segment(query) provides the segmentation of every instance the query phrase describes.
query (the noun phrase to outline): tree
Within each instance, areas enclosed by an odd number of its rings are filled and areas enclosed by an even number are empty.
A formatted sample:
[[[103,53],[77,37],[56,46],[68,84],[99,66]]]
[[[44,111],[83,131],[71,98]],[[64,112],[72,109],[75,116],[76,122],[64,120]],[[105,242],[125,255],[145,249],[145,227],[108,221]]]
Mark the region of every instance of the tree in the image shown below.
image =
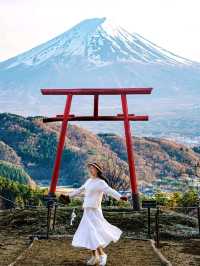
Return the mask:
[[[127,164],[122,162],[121,160],[117,158],[115,154],[111,153],[110,153],[106,155],[103,160],[103,165],[104,173],[109,182],[109,185],[113,188],[117,190],[128,190],[130,187],[130,180],[128,175],[126,174],[127,170]]]
[[[181,201],[181,205],[185,207],[187,207],[196,206],[198,201],[198,195],[197,191],[196,191],[192,189],[184,193],[183,194]]]
[[[169,198],[166,193],[159,190],[158,190],[155,195],[154,197],[157,202],[158,205],[161,205],[166,206],[168,204],[169,200]]]

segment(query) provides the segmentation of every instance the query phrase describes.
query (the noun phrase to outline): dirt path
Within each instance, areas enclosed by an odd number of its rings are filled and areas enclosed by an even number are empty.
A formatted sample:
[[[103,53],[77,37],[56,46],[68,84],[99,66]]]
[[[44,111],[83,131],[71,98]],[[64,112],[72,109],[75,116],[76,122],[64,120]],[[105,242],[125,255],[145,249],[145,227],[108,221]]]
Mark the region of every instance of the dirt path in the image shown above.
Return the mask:
[[[86,265],[85,263],[86,259],[91,255],[88,250],[81,248],[75,248],[71,246],[71,239],[65,239],[59,240],[39,240],[35,241],[33,245],[30,249],[26,251],[24,256],[15,264],[19,266],[28,265],[54,265],[77,266],[81,266]],[[130,266],[134,265],[147,266],[161,266],[159,259],[155,255],[148,241],[144,241],[125,239],[120,239],[117,243],[113,243],[108,246],[105,250],[108,255],[108,266]]]
[[[26,238],[28,237],[19,236],[13,237],[15,236],[11,234],[9,235],[5,235],[4,233],[0,232],[0,266],[4,266],[8,265],[16,259],[22,252],[22,251],[28,247],[30,241]]]

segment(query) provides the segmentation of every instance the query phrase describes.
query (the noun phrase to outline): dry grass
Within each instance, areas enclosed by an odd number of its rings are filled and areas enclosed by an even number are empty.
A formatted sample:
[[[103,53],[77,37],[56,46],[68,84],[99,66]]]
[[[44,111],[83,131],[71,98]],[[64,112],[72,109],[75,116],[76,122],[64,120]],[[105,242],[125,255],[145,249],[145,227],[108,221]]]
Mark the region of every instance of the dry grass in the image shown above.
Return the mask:
[[[171,261],[173,266],[180,266],[178,265],[185,266],[192,265],[199,266],[200,264],[200,239],[190,239],[192,240],[178,241],[162,242],[161,253],[162,251],[163,255]]]
[[[25,237],[19,236],[14,235],[14,233],[9,235],[2,232],[0,234],[0,266],[4,266],[8,265],[12,262],[21,254],[23,250],[27,248],[30,241]]]

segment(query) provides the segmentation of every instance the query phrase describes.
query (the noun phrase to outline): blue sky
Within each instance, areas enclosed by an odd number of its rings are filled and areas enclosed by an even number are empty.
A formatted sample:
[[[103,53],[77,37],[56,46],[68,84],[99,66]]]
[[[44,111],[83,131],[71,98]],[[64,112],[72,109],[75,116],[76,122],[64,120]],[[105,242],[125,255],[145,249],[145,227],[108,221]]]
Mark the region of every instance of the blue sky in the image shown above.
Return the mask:
[[[199,32],[200,26],[200,20],[199,16],[200,4],[200,0],[122,0],[100,0],[102,1],[93,0],[0,0],[0,61],[2,61],[34,47],[60,34],[84,19],[98,17],[106,17],[115,23],[125,28],[130,32],[136,32],[153,42],[181,56],[200,62],[200,36]]]

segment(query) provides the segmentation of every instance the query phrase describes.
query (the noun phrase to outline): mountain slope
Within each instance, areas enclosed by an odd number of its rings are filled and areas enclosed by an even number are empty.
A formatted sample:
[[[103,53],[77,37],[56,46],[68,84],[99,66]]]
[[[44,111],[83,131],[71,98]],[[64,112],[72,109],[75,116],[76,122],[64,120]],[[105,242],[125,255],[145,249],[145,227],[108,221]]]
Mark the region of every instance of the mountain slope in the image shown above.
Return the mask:
[[[135,162],[136,166],[137,174],[144,183],[149,183],[157,179],[166,179],[170,177],[174,178],[174,180],[180,180],[184,181],[189,176],[194,176],[197,174],[200,176],[200,169],[198,169],[198,174],[195,170],[195,165],[199,164],[200,155],[191,149],[184,146],[173,141],[168,140],[149,137],[139,138],[134,136],[133,143],[133,148],[135,152]],[[127,157],[126,148],[124,140],[120,137],[116,135],[112,134],[99,134],[100,138],[102,139],[103,143],[108,145],[121,159],[127,161]]]
[[[6,178],[10,180],[20,182],[18,183],[28,185],[32,188],[36,188],[36,184],[31,178],[24,170],[21,166],[18,166],[14,164],[4,161],[0,160],[0,176]]]
[[[59,56],[62,62],[74,56],[81,56],[98,65],[98,63],[111,63],[114,61],[127,61],[132,62],[132,61],[149,63],[154,62],[174,64],[190,64],[195,63],[191,61],[176,55],[152,43],[138,34],[137,33],[133,34],[129,33],[124,29],[118,26],[114,26],[105,18],[101,19],[89,19],[82,22],[66,32],[48,42],[38,46],[35,48],[18,56],[8,60],[2,64],[3,68],[13,68],[19,65],[35,66],[48,61],[50,59],[54,59]]]
[[[70,125],[68,131],[68,137],[66,140],[62,161],[59,179],[59,185],[78,185],[82,184],[88,175],[86,168],[87,162],[95,160],[101,162],[107,176],[114,176],[116,181],[124,179],[126,186],[129,186],[129,180],[126,175],[129,175],[125,142],[123,138],[114,134],[102,134],[96,135],[89,131],[74,125]],[[20,159],[24,169],[34,180],[43,185],[49,185],[51,177],[59,133],[60,127],[59,123],[48,124],[43,124],[40,117],[31,117],[27,118],[11,114],[0,114],[0,122],[3,126],[0,130],[0,141],[2,141],[12,148]],[[142,138],[134,137],[133,142],[135,153],[136,172],[140,184],[150,184],[154,181],[160,179],[164,180],[169,177],[175,180],[183,181],[196,175],[194,166],[200,159],[200,154],[185,146],[171,141],[154,138]]]
[[[6,144],[2,141],[0,141],[0,160],[2,161],[6,161],[20,166],[21,165],[21,161],[20,158],[13,149]]]

